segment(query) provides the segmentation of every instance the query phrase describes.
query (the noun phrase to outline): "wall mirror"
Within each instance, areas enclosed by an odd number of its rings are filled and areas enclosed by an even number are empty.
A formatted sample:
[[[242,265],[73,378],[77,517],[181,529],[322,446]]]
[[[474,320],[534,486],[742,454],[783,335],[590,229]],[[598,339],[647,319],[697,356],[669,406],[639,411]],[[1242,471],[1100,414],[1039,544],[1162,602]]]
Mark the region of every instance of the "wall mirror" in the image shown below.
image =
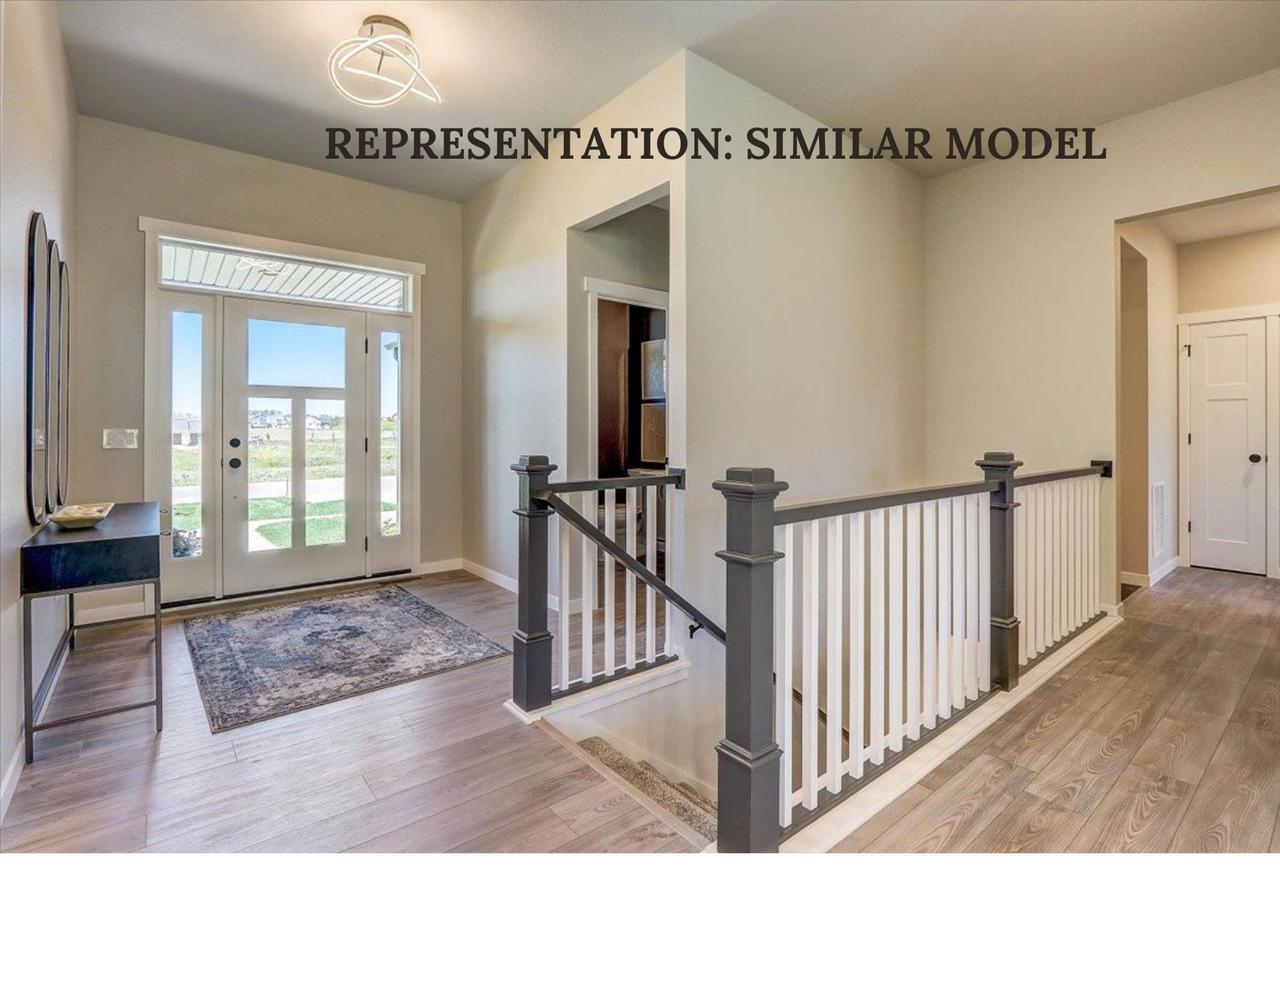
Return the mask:
[[[26,399],[27,500],[30,519],[33,525],[42,525],[47,509],[48,435],[48,357],[49,275],[50,245],[43,216],[36,212],[29,227],[27,270],[27,366]]]
[[[50,240],[48,268],[48,287],[46,349],[46,405],[44,499],[47,513],[58,509],[57,493],[58,449],[60,440],[59,421],[60,406],[58,392],[59,347],[61,319],[61,272],[62,262],[58,243]]]
[[[69,394],[70,386],[70,331],[71,287],[68,263],[64,260],[60,267],[59,289],[60,303],[58,382],[57,390],[59,405],[57,455],[58,459],[57,480],[57,505],[60,507],[68,502],[71,427]]]

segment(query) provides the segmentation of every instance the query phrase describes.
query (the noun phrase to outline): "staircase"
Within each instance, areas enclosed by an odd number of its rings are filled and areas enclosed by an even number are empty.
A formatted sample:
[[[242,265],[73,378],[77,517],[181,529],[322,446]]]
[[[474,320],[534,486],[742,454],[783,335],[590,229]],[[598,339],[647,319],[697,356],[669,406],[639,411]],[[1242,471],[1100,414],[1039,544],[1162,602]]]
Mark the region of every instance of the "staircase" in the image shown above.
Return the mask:
[[[672,782],[646,761],[636,762],[620,752],[606,740],[597,735],[580,740],[580,747],[623,779],[631,786],[710,842],[716,840],[716,804],[686,783]]]

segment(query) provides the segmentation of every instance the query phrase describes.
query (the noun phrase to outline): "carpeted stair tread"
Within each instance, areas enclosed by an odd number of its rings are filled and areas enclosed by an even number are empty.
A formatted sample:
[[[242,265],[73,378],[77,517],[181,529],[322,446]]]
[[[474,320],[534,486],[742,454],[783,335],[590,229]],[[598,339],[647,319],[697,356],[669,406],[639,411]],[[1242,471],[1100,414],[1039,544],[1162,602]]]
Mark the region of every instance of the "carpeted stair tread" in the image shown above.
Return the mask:
[[[709,808],[707,799],[698,794],[696,800],[685,788],[669,780],[646,762],[636,762],[620,752],[606,740],[597,735],[579,741],[581,747],[647,797],[669,812],[680,821],[710,841],[716,838],[716,814],[713,806]]]
[[[688,783],[681,781],[671,781],[647,761],[641,760],[638,765],[646,771],[652,773],[660,778],[669,785],[674,786],[683,797],[700,808],[714,818],[717,812],[716,804],[704,796]]]

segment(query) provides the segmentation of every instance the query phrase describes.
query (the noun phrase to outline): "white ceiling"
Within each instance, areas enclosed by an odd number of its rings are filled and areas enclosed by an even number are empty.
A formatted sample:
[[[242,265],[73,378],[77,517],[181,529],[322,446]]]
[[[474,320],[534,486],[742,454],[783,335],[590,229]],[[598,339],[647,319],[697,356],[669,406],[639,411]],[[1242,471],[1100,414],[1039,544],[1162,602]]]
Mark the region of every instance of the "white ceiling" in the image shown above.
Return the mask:
[[[1280,191],[1273,192],[1165,213],[1150,219],[1175,243],[1187,243],[1254,232],[1266,229],[1280,228]]]
[[[1272,0],[1162,0],[963,2],[923,0],[906,3],[792,3],[733,26],[695,47],[700,54],[828,124],[869,128],[923,126],[940,133],[948,126],[1095,126],[1280,66],[1280,4]],[[904,164],[928,176],[964,165],[937,160]]]
[[[1280,66],[1280,2],[1009,2],[774,3],[770,2],[411,2],[403,0],[221,2],[60,0],[60,19],[81,112],[183,137],[452,199],[463,200],[506,168],[510,162],[326,161],[326,126],[568,126],[582,118],[682,48],[690,48],[829,124],[862,127],[1091,126]],[[387,13],[406,21],[423,51],[426,71],[445,97],[441,107],[412,99],[377,111],[352,106],[333,90],[326,77],[326,54],[370,13]],[[915,164],[921,174],[933,174],[955,164],[936,161]]]

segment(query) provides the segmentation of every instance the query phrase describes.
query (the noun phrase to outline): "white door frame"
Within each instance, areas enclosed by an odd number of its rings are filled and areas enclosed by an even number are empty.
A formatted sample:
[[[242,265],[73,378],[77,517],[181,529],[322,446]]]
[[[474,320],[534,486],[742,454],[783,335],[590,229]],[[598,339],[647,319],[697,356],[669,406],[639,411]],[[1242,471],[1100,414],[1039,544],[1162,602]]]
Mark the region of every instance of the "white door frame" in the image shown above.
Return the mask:
[[[671,358],[669,304],[668,292],[585,276],[583,286],[587,307],[587,345],[586,352],[587,396],[586,461],[588,478],[595,479],[598,475],[598,305],[601,300],[610,301],[662,311],[666,317],[667,351],[668,363]],[[670,428],[670,396],[668,395],[668,428]]]
[[[1258,318],[1265,318],[1265,363],[1266,371],[1265,412],[1267,504],[1266,517],[1266,576],[1280,579],[1280,484],[1280,304],[1265,305],[1179,314],[1177,318],[1178,344],[1178,492],[1179,515],[1178,536],[1178,565],[1190,566],[1190,541],[1186,526],[1190,513],[1190,458],[1186,452],[1186,439],[1191,423],[1189,359],[1188,350],[1192,325]]]
[[[162,318],[162,296],[175,290],[160,285],[159,238],[165,236],[182,237],[231,247],[367,266],[410,275],[410,313],[394,314],[400,320],[407,320],[406,356],[402,381],[403,432],[402,499],[413,506],[401,536],[413,548],[407,566],[416,571],[420,554],[421,512],[420,493],[420,411],[423,278],[426,266],[418,262],[365,254],[149,217],[140,215],[137,228],[144,234],[144,411],[142,446],[144,500],[166,501],[168,452],[158,450],[157,444],[167,441],[169,424],[165,419],[171,398],[165,390],[171,387],[168,372],[168,327]],[[217,298],[217,332],[216,380],[221,383],[222,298],[241,294],[218,290],[202,293],[196,287],[178,290]],[[218,539],[216,598],[224,596],[220,538]],[[222,420],[221,388],[215,394],[215,421],[220,432]],[[136,614],[150,614],[150,600],[137,599]],[[373,316],[388,315],[384,311],[337,306]],[[218,501],[221,505],[221,471],[216,471]],[[162,529],[169,529],[169,518],[161,517]]]

